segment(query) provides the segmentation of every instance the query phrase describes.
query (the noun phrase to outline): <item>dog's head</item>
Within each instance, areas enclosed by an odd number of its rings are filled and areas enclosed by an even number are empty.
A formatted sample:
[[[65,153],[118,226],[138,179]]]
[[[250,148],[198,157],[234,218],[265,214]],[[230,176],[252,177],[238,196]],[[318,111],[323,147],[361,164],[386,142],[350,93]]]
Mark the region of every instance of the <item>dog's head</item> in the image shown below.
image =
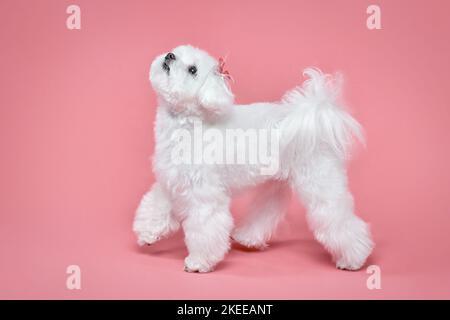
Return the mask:
[[[150,80],[153,87],[160,99],[162,99],[171,111],[177,114],[190,115],[194,115],[202,117],[216,117],[225,114],[229,106],[233,103],[234,97],[228,86],[226,76],[222,73],[218,62],[206,52],[188,45],[184,45],[175,48],[169,52],[164,53],[155,58],[151,66],[150,73]]]

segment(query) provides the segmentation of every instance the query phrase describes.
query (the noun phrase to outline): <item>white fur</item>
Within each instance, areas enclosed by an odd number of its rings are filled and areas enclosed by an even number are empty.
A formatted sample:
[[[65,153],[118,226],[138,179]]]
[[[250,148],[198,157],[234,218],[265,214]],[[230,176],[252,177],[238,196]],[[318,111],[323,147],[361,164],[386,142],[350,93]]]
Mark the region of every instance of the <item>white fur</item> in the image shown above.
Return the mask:
[[[265,247],[286,208],[291,188],[306,206],[308,223],[316,238],[331,254],[338,268],[353,270],[361,268],[374,247],[367,224],[353,213],[353,197],[348,189],[345,161],[354,138],[362,139],[361,126],[337,102],[339,91],[339,80],[316,69],[307,69],[304,74],[308,77],[304,84],[290,91],[278,103],[257,103],[249,105],[233,105],[234,98],[223,76],[217,70],[217,61],[205,52],[191,46],[180,46],[173,50],[177,60],[170,62],[170,73],[161,68],[165,54],[157,57],[152,64],[149,77],[159,99],[155,127],[156,144],[153,164],[157,181],[143,199],[137,211],[133,229],[137,235],[139,244],[151,244],[177,230],[180,222],[183,228],[189,254],[185,261],[185,270],[192,272],[209,272],[224,258],[230,247],[230,237],[244,246],[261,248]],[[184,164],[174,165],[170,157],[175,143],[172,138],[173,131],[182,128],[192,131],[194,121],[201,121],[205,127],[221,130],[241,128],[246,129],[276,128],[281,131],[279,171],[272,175],[261,175],[258,165],[206,164]],[[229,210],[231,196],[234,190],[264,184],[263,191],[255,201],[251,212],[240,226],[234,228],[232,217]],[[187,70],[193,64],[199,69],[194,77]]]

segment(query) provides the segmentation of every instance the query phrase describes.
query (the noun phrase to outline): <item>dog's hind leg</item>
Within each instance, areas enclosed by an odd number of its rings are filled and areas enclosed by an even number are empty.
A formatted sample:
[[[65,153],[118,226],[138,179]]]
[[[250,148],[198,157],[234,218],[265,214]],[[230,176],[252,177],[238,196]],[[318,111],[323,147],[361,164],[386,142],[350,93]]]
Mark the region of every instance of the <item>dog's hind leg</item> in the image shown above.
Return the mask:
[[[156,182],[152,187],[143,197],[137,210],[133,225],[133,230],[137,236],[139,245],[152,244],[174,232],[179,228],[179,222],[172,216],[171,209],[172,209],[170,200],[168,196],[161,186]]]
[[[235,241],[246,247],[261,249],[267,247],[267,242],[271,237],[280,221],[286,212],[291,193],[288,183],[281,181],[269,181],[261,187],[259,191],[253,200],[249,213],[238,227],[233,232],[232,237]]]
[[[364,221],[353,213],[353,198],[347,186],[347,177],[343,161],[335,159],[331,156],[316,155],[307,163],[296,168],[293,175],[293,187],[306,205],[308,223],[313,232],[315,237],[332,255],[337,267],[341,269],[355,270],[361,268],[374,247],[368,226]]]

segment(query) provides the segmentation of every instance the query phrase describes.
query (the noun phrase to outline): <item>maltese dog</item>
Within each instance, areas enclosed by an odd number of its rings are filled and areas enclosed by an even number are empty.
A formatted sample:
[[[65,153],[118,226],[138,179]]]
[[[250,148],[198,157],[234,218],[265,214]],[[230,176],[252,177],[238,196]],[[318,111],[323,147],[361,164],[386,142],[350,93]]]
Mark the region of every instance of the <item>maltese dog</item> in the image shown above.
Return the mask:
[[[353,199],[348,187],[345,163],[353,140],[363,140],[360,124],[339,104],[340,77],[323,74],[319,70],[310,68],[304,71],[307,80],[301,85],[286,93],[279,102],[236,105],[228,83],[231,78],[222,59],[218,61],[204,51],[188,45],[183,45],[159,56],[152,62],[149,78],[157,95],[158,103],[155,125],[155,149],[153,164],[156,181],[143,197],[137,210],[133,226],[139,245],[152,244],[172,234],[182,225],[189,254],[184,261],[185,272],[210,272],[221,261],[229,250],[231,240],[249,248],[265,248],[287,208],[291,191],[300,198],[306,207],[308,224],[317,240],[330,253],[337,268],[351,270],[361,268],[374,247],[368,225],[354,213]],[[230,210],[230,200],[234,193],[255,186],[260,186],[250,211],[236,228]]]

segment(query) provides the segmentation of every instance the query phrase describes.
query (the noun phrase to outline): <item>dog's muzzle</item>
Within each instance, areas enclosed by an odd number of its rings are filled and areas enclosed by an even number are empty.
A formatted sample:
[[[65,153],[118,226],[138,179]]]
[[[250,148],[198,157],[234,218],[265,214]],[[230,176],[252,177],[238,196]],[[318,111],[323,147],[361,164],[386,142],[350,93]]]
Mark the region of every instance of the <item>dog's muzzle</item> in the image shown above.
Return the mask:
[[[165,56],[164,61],[162,65],[162,67],[168,74],[170,71],[170,64],[171,62],[176,60],[176,56],[171,52],[170,52]]]

